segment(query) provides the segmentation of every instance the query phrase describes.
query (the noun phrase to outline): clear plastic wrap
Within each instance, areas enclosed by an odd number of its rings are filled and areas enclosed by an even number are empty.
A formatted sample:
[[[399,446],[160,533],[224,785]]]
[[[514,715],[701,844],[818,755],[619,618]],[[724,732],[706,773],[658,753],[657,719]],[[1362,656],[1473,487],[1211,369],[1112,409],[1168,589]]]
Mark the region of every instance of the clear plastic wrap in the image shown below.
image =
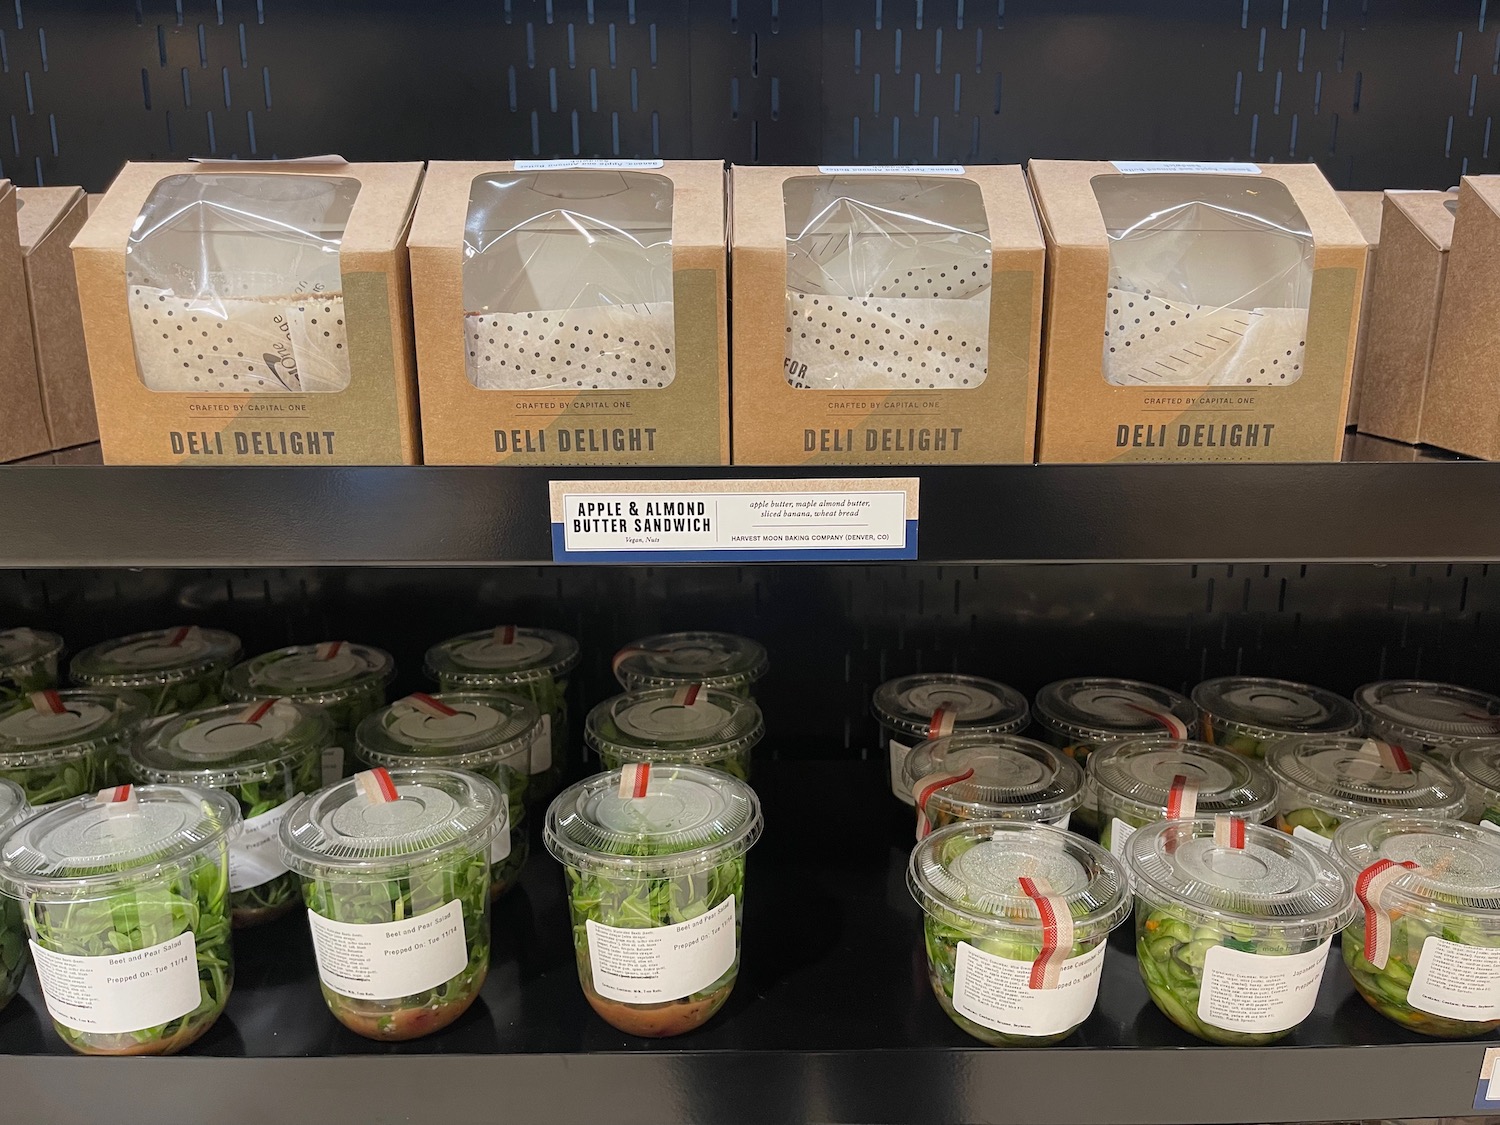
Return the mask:
[[[672,240],[673,184],[665,175],[599,168],[485,174],[473,180],[466,223],[463,272],[467,372],[471,383],[483,390],[643,390],[664,388],[673,382],[676,364]]]
[[[350,378],[339,250],[360,185],[350,177],[258,173],[202,174],[167,176],[151,191],[128,240],[126,255],[130,320],[140,381],[153,391],[187,393],[334,393],[347,388]]]
[[[1109,280],[1104,333],[1103,373],[1106,383],[1119,386],[1281,386],[1297,382],[1303,371],[1314,252],[1311,230],[1285,184],[1265,176],[1195,174],[1100,175],[1091,180],[1109,238]]]
[[[981,191],[973,181],[929,175],[807,175],[786,180],[783,191],[787,243],[785,378],[797,389],[850,390],[924,390],[976,388],[987,375],[992,247]]]

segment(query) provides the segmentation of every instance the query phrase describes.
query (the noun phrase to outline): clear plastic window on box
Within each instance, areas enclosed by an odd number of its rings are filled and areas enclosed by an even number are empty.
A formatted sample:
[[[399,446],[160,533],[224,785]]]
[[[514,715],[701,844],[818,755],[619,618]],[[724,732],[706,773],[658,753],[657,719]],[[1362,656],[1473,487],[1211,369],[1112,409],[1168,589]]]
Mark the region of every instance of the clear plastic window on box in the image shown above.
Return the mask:
[[[794,177],[785,182],[783,197],[787,236],[786,347],[785,371],[788,382],[798,389],[859,390],[958,390],[980,386],[987,376],[992,247],[981,192],[973,181],[930,176],[839,175]]]
[[[339,256],[341,241],[361,185],[352,178],[269,173],[176,175],[160,180],[144,204],[127,244],[126,269],[131,328],[140,380],[153,391],[187,393],[334,393],[349,386],[350,372]]]
[[[653,390],[672,384],[676,365],[672,247],[673,185],[666,177],[649,173],[596,169],[567,170],[487,174],[473,180],[466,224],[463,275],[468,380],[482,390]]]
[[[1100,175],[1091,181],[1109,237],[1109,276],[1102,369],[1105,382],[1119,386],[1282,386],[1297,382],[1303,371],[1315,247],[1309,226],[1283,182],[1260,176],[1193,174]]]

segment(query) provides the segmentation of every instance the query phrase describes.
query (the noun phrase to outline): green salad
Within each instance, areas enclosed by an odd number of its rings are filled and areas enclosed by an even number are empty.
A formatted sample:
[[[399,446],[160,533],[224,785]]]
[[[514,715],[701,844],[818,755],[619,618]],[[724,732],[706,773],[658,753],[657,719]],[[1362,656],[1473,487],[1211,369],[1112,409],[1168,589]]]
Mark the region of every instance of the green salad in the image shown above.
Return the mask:
[[[34,692],[54,688],[58,685],[59,663],[63,645],[63,639],[54,633],[26,628],[0,629],[0,702],[28,695]]]
[[[47,805],[95,791],[118,780],[119,762],[149,714],[146,700],[138,694],[80,690],[39,692],[0,703],[0,777],[19,784],[33,808]]]
[[[187,710],[214,706],[222,702],[224,675],[241,653],[240,639],[222,630],[193,626],[181,626],[130,635],[98,644],[79,652],[72,660],[68,671],[73,682],[81,687],[104,692],[134,691],[145,697],[151,717],[172,714]]]
[[[701,631],[689,631],[650,636],[634,641],[616,653],[613,663],[616,679],[627,692],[698,685],[746,697],[750,696],[756,683],[764,677],[770,666],[765,647],[753,640],[735,634]]]
[[[739,970],[746,853],[760,835],[762,823],[758,799],[745,783],[722,772],[693,765],[651,767],[640,788],[622,796],[622,771],[599,774],[562,792],[549,807],[544,837],[549,850],[565,867],[579,978],[586,999],[597,1014],[616,1029],[642,1037],[672,1037],[698,1028],[724,1006],[734,986]],[[642,767],[625,767],[633,779]]]
[[[1352,702],[1316,686],[1276,679],[1244,676],[1228,676],[1203,681],[1192,690],[1192,702],[1200,709],[1204,740],[1251,758],[1264,758],[1266,747],[1285,738],[1313,734],[1350,737],[1360,731],[1362,718]]]
[[[607,770],[617,769],[629,762],[648,762],[658,765],[699,765],[717,769],[748,782],[753,748],[764,738],[764,724],[759,707],[746,697],[713,688],[691,685],[687,687],[646,689],[619,695],[600,703],[589,713],[585,726],[585,740]]]
[[[190,1045],[212,1026],[226,1004],[234,979],[229,902],[227,836],[238,829],[238,809],[225,793],[170,786],[126,787],[70,801],[25,821],[0,843],[0,889],[19,902],[26,929],[35,946],[38,977],[58,1035],[79,1053],[109,1055],[171,1055]],[[136,965],[144,971],[119,982],[117,972]]]
[[[280,825],[283,861],[301,877],[324,999],[335,1018],[353,1032],[378,1041],[403,1041],[430,1034],[457,1020],[476,999],[488,971],[490,948],[490,847],[501,825],[506,799],[494,784],[470,772],[427,767],[392,770],[377,767],[337,784],[298,804]]]
[[[0,894],[0,1009],[10,1002],[19,988],[31,960],[19,902],[10,896]],[[12,827],[30,815],[31,810],[20,787],[11,781],[0,780],[0,838]]]

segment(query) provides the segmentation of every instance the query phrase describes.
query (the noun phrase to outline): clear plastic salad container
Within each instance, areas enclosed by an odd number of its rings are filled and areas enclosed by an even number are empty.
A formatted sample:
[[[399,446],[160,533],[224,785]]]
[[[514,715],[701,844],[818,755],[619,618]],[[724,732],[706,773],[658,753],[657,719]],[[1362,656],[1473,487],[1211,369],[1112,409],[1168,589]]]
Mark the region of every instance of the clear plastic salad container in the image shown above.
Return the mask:
[[[31,959],[19,902],[13,897],[0,894],[0,1010],[14,997],[19,988]],[[11,781],[0,779],[0,839],[13,826],[31,814],[31,809],[20,786]]]
[[[1205,681],[1193,688],[1192,701],[1199,709],[1204,740],[1252,758],[1263,758],[1267,744],[1289,737],[1315,734],[1349,737],[1360,732],[1362,717],[1350,701],[1325,689],[1285,680],[1231,675]]]
[[[1358,992],[1375,1010],[1402,1027],[1431,1037],[1458,1038],[1484,1035],[1500,1027],[1500,836],[1469,825],[1425,815],[1372,816],[1346,822],[1334,834],[1332,852],[1356,886],[1362,908],[1344,933],[1341,953]]]
[[[164,1055],[179,1052],[208,1031],[223,1010],[233,984],[234,968],[229,901],[228,847],[241,819],[234,799],[220,790],[162,786],[123,786],[76,798],[23,821],[0,841],[0,890],[20,903],[43,996],[59,1036],[77,1052],[104,1055]]]
[[[1464,818],[1500,834],[1500,741],[1466,746],[1455,753],[1450,764],[1466,788],[1468,800]]]
[[[1432,754],[1444,762],[1455,749],[1480,741],[1500,738],[1500,697],[1468,688],[1443,683],[1413,680],[1390,680],[1364,685],[1355,692],[1354,701],[1364,719],[1366,733],[1407,750],[1416,750]]]
[[[1268,750],[1266,765],[1278,785],[1278,810],[1275,827],[1316,844],[1331,839],[1336,828],[1345,820],[1378,813],[1426,813],[1460,819],[1466,806],[1463,787],[1453,774],[1434,759],[1416,751],[1407,752],[1372,738],[1306,738],[1279,743]]]
[[[580,661],[579,645],[573,637],[552,629],[508,626],[468,633],[442,642],[427,650],[424,669],[443,691],[499,691],[528,698],[539,710],[542,724],[530,755],[528,801],[536,806],[558,791],[568,771],[572,729],[566,696],[570,674]]]
[[[321,789],[321,757],[332,738],[329,719],[318,709],[285,699],[255,703],[234,703],[185,713],[165,720],[144,733],[130,752],[129,769],[136,782],[218,789],[228,792],[238,803],[243,826],[229,851],[230,908],[235,928],[265,923],[290,912],[300,900],[300,884],[281,861],[277,830],[295,798]]]
[[[658,765],[699,765],[718,769],[748,782],[753,748],[764,738],[764,724],[760,708],[748,698],[728,692],[696,685],[680,688],[663,688],[634,691],[605,700],[590,711],[585,724],[585,742],[599,757],[604,770],[616,769],[628,762],[648,762]]]
[[[530,850],[525,816],[532,746],[539,733],[542,719],[535,705],[526,699],[499,691],[457,690],[428,695],[418,694],[396,702],[363,720],[356,733],[355,755],[363,765],[395,768],[424,766],[473,772],[493,782],[507,798],[490,849],[492,899],[512,888],[519,879]]]
[[[240,638],[221,630],[196,626],[181,626],[125,636],[89,647],[72,658],[69,668],[70,679],[80,687],[107,692],[133,691],[145,696],[152,717],[217,705],[223,701],[224,675],[241,654]]]
[[[1043,1046],[1065,1039],[1091,1014],[1097,998],[1108,934],[1128,916],[1132,902],[1122,861],[1083,838],[1050,826],[1017,821],[978,821],[954,824],[936,831],[915,846],[908,868],[908,887],[924,912],[924,931],[930,982],[940,1005],[959,1027],[982,1042],[998,1046]]]
[[[226,694],[231,700],[246,701],[284,697],[323,708],[333,724],[333,745],[324,760],[324,784],[331,784],[345,774],[345,752],[353,748],[354,732],[364,718],[386,704],[386,689],[395,676],[394,660],[386,651],[356,643],[335,641],[312,645],[290,646],[261,655],[232,667],[225,681]]]
[[[882,728],[882,745],[888,755],[892,794],[910,806],[916,803],[912,792],[905,784],[905,762],[916,744],[953,733],[1018,734],[1026,728],[1030,718],[1027,701],[1019,691],[997,681],[953,673],[927,673],[900,677],[881,684],[874,693],[871,710]]]
[[[1152,1001],[1172,1022],[1198,1038],[1218,1044],[1261,1045],[1281,1039],[1312,1013],[1332,939],[1356,914],[1351,882],[1326,852],[1275,830],[1222,814],[1218,817],[1159,821],[1133,833],[1125,851],[1134,886],[1138,965]]]
[[[1041,823],[1067,829],[1072,812],[1083,799],[1084,775],[1078,764],[1054,748],[1021,736],[965,733],[946,736],[918,744],[905,759],[902,785],[913,797],[926,823],[937,829],[959,821],[986,820],[1015,820]]]
[[[548,809],[544,838],[549,851],[565,868],[580,984],[594,1012],[615,1028],[640,1037],[668,1037],[691,1031],[709,1020],[726,1003],[738,976],[746,853],[763,829],[759,801],[747,784],[721,771],[686,765],[644,767],[636,764],[589,778],[563,791]]]
[[[614,672],[619,683],[628,691],[697,684],[748,697],[754,686],[770,669],[766,649],[756,641],[729,633],[691,631],[650,636],[634,641],[614,656]]]
[[[148,701],[138,694],[80,690],[38,692],[0,704],[0,776],[20,784],[33,808],[97,791],[116,781],[130,744],[149,715]]]
[[[1146,738],[1102,747],[1088,758],[1088,773],[1099,808],[1101,845],[1119,855],[1134,830],[1174,815],[1173,804],[1178,801],[1178,816],[1234,814],[1256,825],[1270,820],[1276,812],[1276,784],[1260,764],[1226,749],[1200,742],[1162,738]],[[1185,806],[1180,803],[1185,790],[1193,794]]]
[[[60,658],[64,645],[63,639],[54,633],[26,628],[0,629],[0,702],[57,686]]]
[[[377,767],[334,785],[299,803],[280,824],[283,862],[301,877],[323,995],[335,1019],[356,1033],[380,1041],[408,1040],[436,1032],[460,1017],[476,999],[488,971],[490,951],[490,847],[501,825],[506,798],[492,782],[469,772],[429,767],[393,770]]]

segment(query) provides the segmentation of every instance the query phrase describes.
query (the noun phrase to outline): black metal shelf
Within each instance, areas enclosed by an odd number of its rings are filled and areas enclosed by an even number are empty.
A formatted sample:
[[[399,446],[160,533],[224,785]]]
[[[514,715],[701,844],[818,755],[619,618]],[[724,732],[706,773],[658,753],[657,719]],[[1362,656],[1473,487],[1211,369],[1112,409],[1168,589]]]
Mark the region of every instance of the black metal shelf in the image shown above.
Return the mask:
[[[1269,465],[1219,464],[959,467],[900,469],[683,468],[670,470],[545,468],[202,468],[66,466],[0,468],[0,567],[538,564],[551,562],[549,481],[563,479],[724,479],[912,475],[921,477],[920,560],[939,563],[1085,561],[1114,562],[1490,561],[1500,559],[1500,523],[1488,517],[1500,492],[1500,464],[1469,462]]]
[[[1313,1016],[1281,1046],[1255,1049],[1205,1047],[1174,1027],[1151,1006],[1138,977],[1130,922],[1115,933],[1096,1012],[1065,1045],[1033,1050],[983,1048],[957,1029],[940,1010],[928,985],[918,911],[903,882],[911,828],[873,763],[766,763],[754,779],[766,806],[768,832],[750,856],[741,976],[729,1005],[704,1029],[675,1041],[639,1041],[612,1030],[589,1011],[578,986],[561,872],[546,854],[532,856],[522,885],[496,910],[494,952],[481,1003],[445,1032],[403,1046],[371,1044],[336,1025],[320,998],[304,919],[295,916],[264,930],[237,935],[238,979],[225,1016],[188,1055],[164,1060],[80,1059],[54,1035],[32,982],[0,1017],[0,1075],[10,1119],[93,1125],[128,1104],[148,1105],[158,1125],[260,1124],[274,1103],[276,1119],[290,1125],[425,1120],[461,1125],[502,1120],[568,1125],[809,1121],[949,1125],[968,1122],[1109,1123],[1438,1117],[1470,1113],[1487,1039],[1463,1044],[1421,1040],[1382,1020],[1355,995],[1335,954]]]

